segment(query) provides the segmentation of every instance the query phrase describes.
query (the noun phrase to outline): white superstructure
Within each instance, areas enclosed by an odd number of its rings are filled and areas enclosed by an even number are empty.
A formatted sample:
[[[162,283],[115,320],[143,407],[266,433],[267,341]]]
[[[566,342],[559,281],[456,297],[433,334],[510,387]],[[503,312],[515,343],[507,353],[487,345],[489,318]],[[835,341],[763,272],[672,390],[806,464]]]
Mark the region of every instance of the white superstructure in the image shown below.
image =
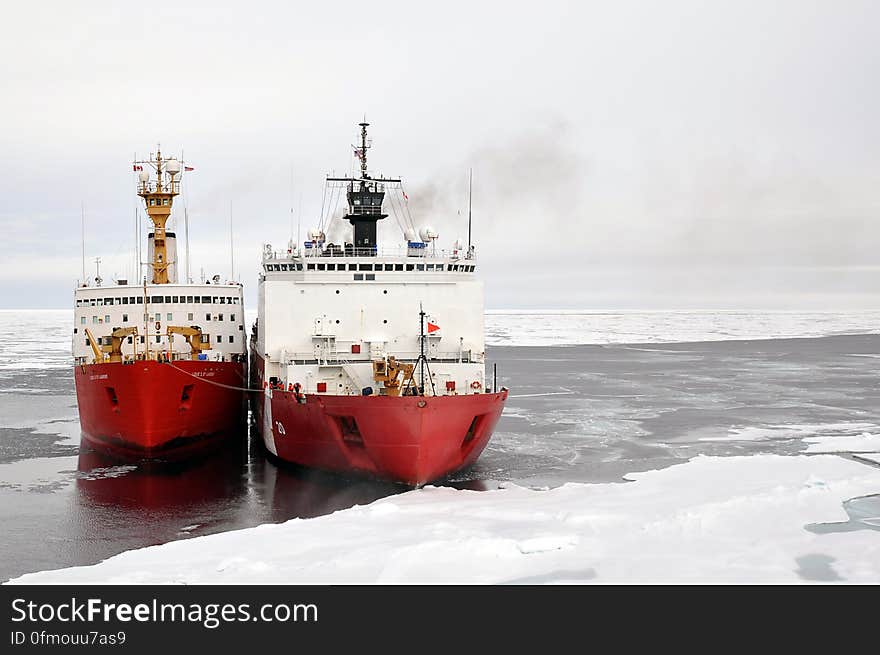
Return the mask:
[[[97,270],[92,285],[88,279],[78,282],[74,296],[75,313],[72,340],[72,353],[76,364],[84,364],[110,356],[110,361],[132,362],[141,359],[161,359],[168,360],[194,358],[216,361],[243,361],[248,351],[244,325],[243,289],[240,283],[231,280],[222,285],[219,274],[195,284],[178,282],[178,264],[176,234],[166,229],[170,220],[175,197],[179,194],[183,170],[193,170],[174,158],[165,158],[158,149],[155,156],[133,162],[133,171],[137,173],[136,193],[144,200],[143,208],[152,224],[152,230],[148,233],[147,268],[149,275],[137,284],[129,284],[127,280],[118,280],[116,285],[102,286],[102,278]],[[197,350],[200,343],[204,352],[193,353],[188,339],[194,338]],[[108,351],[115,340],[122,352]],[[98,343],[92,344],[89,335]]]
[[[264,381],[275,378],[285,386],[299,382],[304,392],[361,395],[366,387],[381,393],[374,381],[371,362],[389,357],[405,362],[415,362],[420,352],[420,308],[426,312],[426,322],[440,329],[425,332],[425,351],[434,388],[426,381],[426,394],[468,393],[485,388],[483,297],[482,283],[474,274],[476,260],[458,252],[433,256],[410,255],[402,247],[400,254],[378,254],[374,256],[334,256],[279,252],[266,245],[259,283],[259,317],[256,345],[257,352],[264,360]]]
[[[122,345],[122,353],[127,359],[150,350],[153,355],[160,353],[172,353],[172,358],[187,358],[191,348],[180,335],[167,336],[167,326],[199,326],[211,348],[205,354],[208,360],[229,361],[232,356],[243,356],[247,347],[244,325],[243,287],[237,284],[173,284],[151,285],[144,285],[82,286],[75,290],[75,314],[72,338],[72,351],[76,364],[91,362],[93,353],[86,332],[86,327],[98,341],[107,339],[115,328],[137,327],[139,334],[127,336]]]

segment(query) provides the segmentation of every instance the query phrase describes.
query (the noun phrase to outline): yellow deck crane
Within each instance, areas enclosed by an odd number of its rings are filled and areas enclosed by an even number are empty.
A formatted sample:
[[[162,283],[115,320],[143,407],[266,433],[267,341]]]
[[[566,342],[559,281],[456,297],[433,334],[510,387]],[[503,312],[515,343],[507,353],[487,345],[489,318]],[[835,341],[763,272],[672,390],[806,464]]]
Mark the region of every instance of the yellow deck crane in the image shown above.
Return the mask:
[[[382,382],[388,396],[399,396],[401,391],[401,381],[399,379],[402,373],[404,380],[411,376],[414,367],[413,364],[398,362],[393,356],[386,359],[373,361],[373,377],[376,382]]]
[[[102,363],[104,360],[104,353],[101,348],[98,341],[95,338],[89,329],[85,327],[85,331],[88,341],[88,343],[92,350],[94,354],[94,358],[93,363]]]
[[[105,341],[102,345],[102,352],[109,354],[109,362],[114,363],[118,363],[123,362],[122,345],[126,337],[131,336],[137,336],[138,332],[137,327],[127,327],[123,328],[114,328],[109,337],[105,338]],[[109,339],[109,345],[105,342]]]
[[[169,337],[169,350],[171,347],[171,342],[174,334],[178,334],[184,337],[191,349],[191,360],[197,360],[202,351],[212,349],[209,340],[209,336],[203,334],[200,326],[167,326],[167,334]]]
[[[111,363],[120,363],[123,361],[122,346],[125,338],[131,335],[138,335],[137,327],[127,327],[125,328],[114,328],[109,336],[106,336],[96,339],[87,327],[85,330],[89,343],[95,356],[94,363],[102,363],[108,361]]]

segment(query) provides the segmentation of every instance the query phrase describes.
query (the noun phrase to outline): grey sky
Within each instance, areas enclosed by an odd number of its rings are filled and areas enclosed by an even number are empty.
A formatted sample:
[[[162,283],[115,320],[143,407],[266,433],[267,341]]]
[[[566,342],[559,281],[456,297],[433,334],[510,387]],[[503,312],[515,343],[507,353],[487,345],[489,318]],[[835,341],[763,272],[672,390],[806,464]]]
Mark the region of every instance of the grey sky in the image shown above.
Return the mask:
[[[80,269],[80,201],[86,203],[88,274],[101,255],[105,277],[132,276],[134,198],[130,159],[156,147],[183,154],[197,170],[186,179],[194,271],[229,273],[229,206],[234,212],[236,267],[253,299],[262,242],[283,245],[291,235],[291,205],[302,208],[302,233],[318,222],[324,173],[349,169],[357,122],[365,115],[372,124],[371,168],[404,177],[417,223],[431,223],[446,242],[465,234],[467,167],[474,166],[475,238],[490,307],[847,309],[873,307],[880,288],[880,92],[875,75],[880,66],[880,5],[873,2],[552,2],[513,4],[470,2],[289,3],[281,2],[192,3],[20,2],[7,8],[0,29],[0,81],[3,87],[0,173],[7,256],[1,274],[4,307],[68,307]],[[398,234],[391,218],[382,234]]]

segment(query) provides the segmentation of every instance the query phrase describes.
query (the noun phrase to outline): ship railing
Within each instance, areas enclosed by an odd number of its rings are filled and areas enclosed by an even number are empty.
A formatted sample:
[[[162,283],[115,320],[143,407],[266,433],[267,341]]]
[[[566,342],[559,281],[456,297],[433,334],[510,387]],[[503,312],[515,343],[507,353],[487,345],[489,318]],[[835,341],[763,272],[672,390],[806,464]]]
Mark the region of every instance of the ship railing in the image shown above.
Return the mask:
[[[318,358],[313,351],[292,352],[286,351],[280,363],[288,365],[317,364],[321,366],[340,366],[344,367],[361,364],[370,364],[375,359],[368,354],[357,358],[347,351],[339,351],[327,354],[322,353]],[[429,362],[448,363],[481,363],[481,357],[469,350],[460,351],[456,350],[431,353],[426,353]],[[419,351],[398,351],[386,354],[393,357],[398,361],[411,363],[417,360],[419,356]]]
[[[122,364],[133,364],[144,361],[176,362],[181,361],[191,361],[191,352],[185,352],[150,349],[149,353],[141,351],[134,354],[124,353],[122,359]],[[206,351],[200,361],[219,362],[246,362],[247,355],[243,353],[226,353],[218,351]],[[78,356],[74,358],[75,365],[79,365],[95,363],[93,357]],[[109,362],[109,356],[105,356],[104,363]]]
[[[263,261],[274,260],[281,260],[286,261],[307,259],[370,258],[415,258],[439,261],[456,261],[467,260],[472,263],[475,258],[473,250],[454,248],[436,248],[430,245],[418,242],[406,246],[375,248],[346,247],[340,244],[317,242],[306,242],[302,248],[289,248],[285,250],[275,250],[268,245],[264,251]]]

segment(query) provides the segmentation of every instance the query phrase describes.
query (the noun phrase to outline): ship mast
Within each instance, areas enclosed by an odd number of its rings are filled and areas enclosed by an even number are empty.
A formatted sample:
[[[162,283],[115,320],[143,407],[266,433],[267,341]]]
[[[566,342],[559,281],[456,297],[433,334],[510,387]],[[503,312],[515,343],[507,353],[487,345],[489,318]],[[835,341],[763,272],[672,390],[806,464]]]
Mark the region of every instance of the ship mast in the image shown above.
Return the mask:
[[[367,136],[368,123],[362,121],[360,125],[360,145],[355,148],[355,154],[360,162],[360,177],[327,177],[327,183],[344,183],[347,189],[348,212],[342,217],[353,225],[354,255],[375,256],[377,252],[377,222],[387,217],[382,208],[384,200],[386,182],[399,184],[401,180],[381,177],[370,177],[367,164],[367,151],[370,147]]]
[[[359,157],[361,164],[361,179],[363,180],[368,179],[367,158],[367,151],[368,147],[367,140],[367,128],[370,123],[363,122],[358,125],[361,127],[361,147],[359,151]]]
[[[143,161],[135,161],[135,170],[141,170],[137,194],[144,199],[146,212],[153,225],[153,243],[151,264],[153,271],[152,284],[168,284],[171,280],[169,274],[169,268],[174,262],[169,261],[166,231],[166,224],[170,217],[174,198],[179,195],[180,181],[177,177],[181,170],[180,162],[175,159],[162,157],[161,150],[157,149],[156,157]],[[152,184],[149,179],[149,173],[143,170],[144,163],[156,171],[156,181]],[[167,182],[163,178],[163,173],[168,176]]]

